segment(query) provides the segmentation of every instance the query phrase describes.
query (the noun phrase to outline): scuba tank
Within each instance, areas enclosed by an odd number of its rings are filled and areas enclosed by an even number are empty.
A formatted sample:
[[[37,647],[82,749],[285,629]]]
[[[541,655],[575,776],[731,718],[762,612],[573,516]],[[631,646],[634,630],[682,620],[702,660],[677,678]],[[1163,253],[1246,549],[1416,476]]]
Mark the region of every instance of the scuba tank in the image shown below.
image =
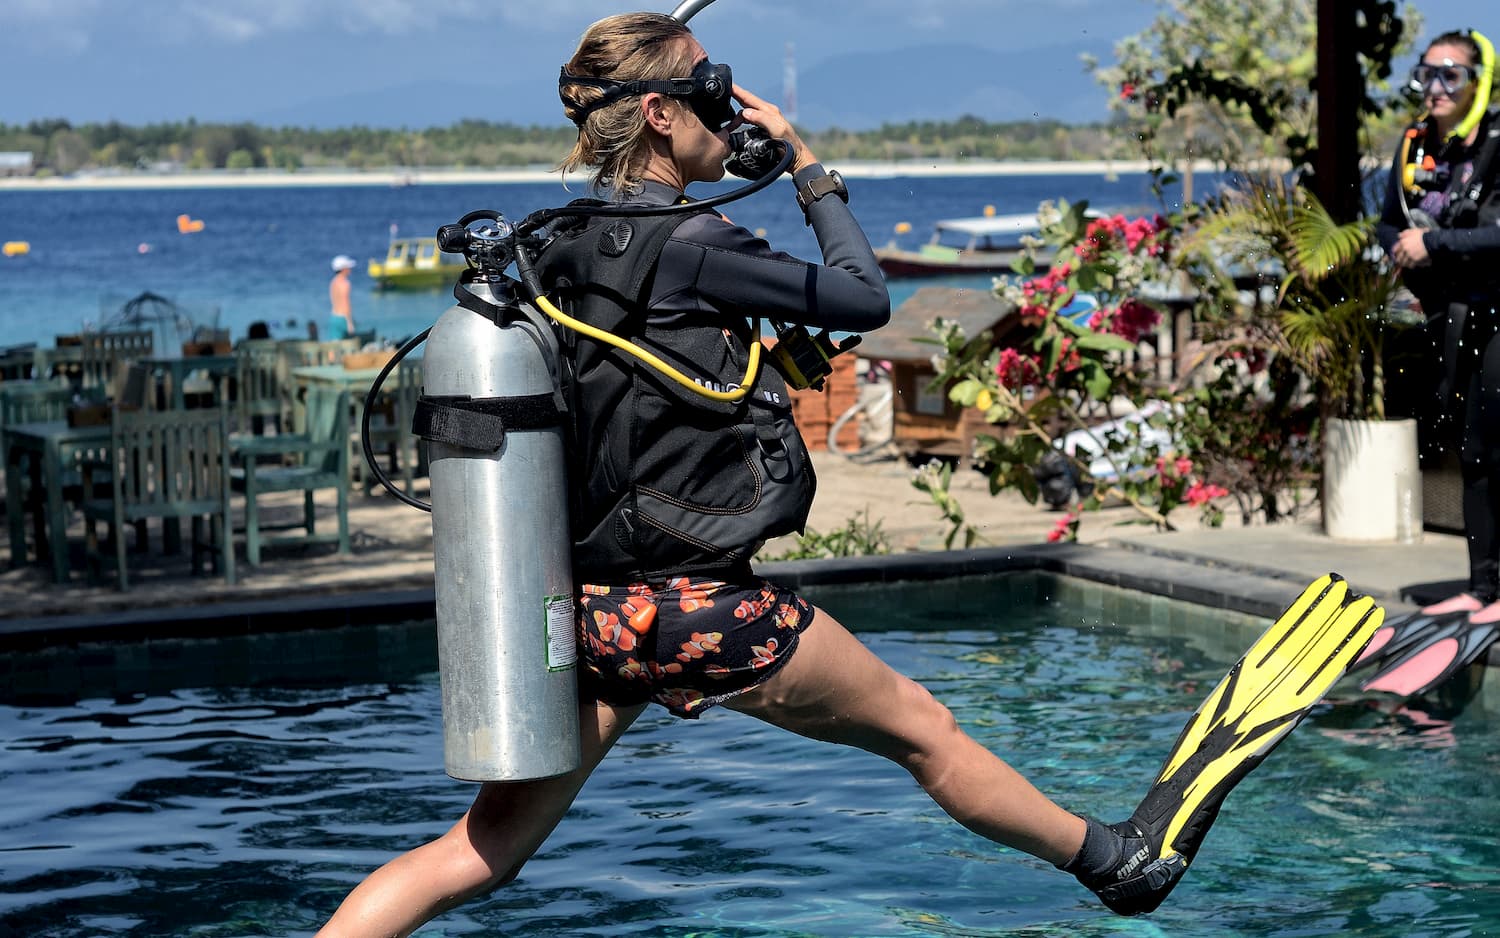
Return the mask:
[[[574,614],[563,434],[554,337],[544,318],[514,295],[511,284],[480,251],[480,266],[454,288],[458,303],[440,317],[427,338],[423,390],[413,427],[428,443],[433,515],[436,612],[446,771],[456,778],[479,781],[532,779],[560,775],[577,768],[580,762]],[[438,235],[445,249],[477,254],[465,228],[447,225]]]

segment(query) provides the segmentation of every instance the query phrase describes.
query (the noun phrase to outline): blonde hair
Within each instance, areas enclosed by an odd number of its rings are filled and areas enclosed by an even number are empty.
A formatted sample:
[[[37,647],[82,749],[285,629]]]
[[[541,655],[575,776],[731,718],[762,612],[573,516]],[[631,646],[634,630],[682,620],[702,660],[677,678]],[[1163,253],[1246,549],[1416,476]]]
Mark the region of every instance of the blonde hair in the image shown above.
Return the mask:
[[[667,15],[655,13],[627,13],[605,18],[589,27],[565,68],[567,75],[623,81],[660,80],[690,75],[695,52],[685,40],[692,35],[688,27]],[[587,167],[595,169],[593,188],[600,189],[618,186],[634,191],[648,161],[647,126],[636,96],[626,96],[578,118],[585,108],[605,94],[601,88],[580,84],[562,84],[558,90],[567,117],[580,127],[576,144],[557,168],[566,173]]]

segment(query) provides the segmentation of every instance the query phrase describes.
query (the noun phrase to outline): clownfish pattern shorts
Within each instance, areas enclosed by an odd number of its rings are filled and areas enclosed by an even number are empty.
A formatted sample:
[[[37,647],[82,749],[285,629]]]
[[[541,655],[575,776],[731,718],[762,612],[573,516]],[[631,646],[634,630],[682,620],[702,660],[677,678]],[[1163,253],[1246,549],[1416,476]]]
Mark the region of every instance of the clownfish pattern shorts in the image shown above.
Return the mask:
[[[577,596],[580,653],[584,664],[579,674],[581,693],[616,706],[655,701],[682,718],[695,718],[711,707],[763,683],[791,657],[801,631],[812,622],[813,607],[795,593],[762,580],[746,584],[678,576],[657,584],[637,583],[622,587],[582,584]]]

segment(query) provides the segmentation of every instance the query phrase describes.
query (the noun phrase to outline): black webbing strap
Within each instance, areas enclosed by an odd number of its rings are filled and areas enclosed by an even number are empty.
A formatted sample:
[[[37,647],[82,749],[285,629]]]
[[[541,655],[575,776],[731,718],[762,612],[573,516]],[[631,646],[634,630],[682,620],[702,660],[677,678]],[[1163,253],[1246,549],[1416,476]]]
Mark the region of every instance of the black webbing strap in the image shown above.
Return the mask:
[[[476,399],[465,396],[419,396],[412,422],[412,433],[425,440],[485,452],[497,452],[503,444],[506,433],[547,429],[561,425],[561,416],[552,392],[518,397]]]

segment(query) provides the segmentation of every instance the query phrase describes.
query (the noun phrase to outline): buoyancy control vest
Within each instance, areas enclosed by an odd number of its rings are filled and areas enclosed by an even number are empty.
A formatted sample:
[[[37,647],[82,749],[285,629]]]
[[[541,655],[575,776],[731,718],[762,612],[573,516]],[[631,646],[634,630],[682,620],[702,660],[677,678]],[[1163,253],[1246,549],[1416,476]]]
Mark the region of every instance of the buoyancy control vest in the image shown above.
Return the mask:
[[[571,417],[569,456],[572,497],[570,513],[575,568],[580,577],[607,581],[744,567],[764,539],[804,529],[816,484],[810,458],[794,422],[786,383],[773,367],[760,367],[751,392],[736,402],[710,400],[664,377],[651,366],[608,345],[568,329],[558,329]],[[543,284],[570,316],[636,344],[712,389],[733,388],[744,377],[750,341],[759,341],[743,320],[698,313],[653,317],[647,307],[661,251],[677,226],[694,212],[673,215],[584,219],[555,231],[534,262]]]

